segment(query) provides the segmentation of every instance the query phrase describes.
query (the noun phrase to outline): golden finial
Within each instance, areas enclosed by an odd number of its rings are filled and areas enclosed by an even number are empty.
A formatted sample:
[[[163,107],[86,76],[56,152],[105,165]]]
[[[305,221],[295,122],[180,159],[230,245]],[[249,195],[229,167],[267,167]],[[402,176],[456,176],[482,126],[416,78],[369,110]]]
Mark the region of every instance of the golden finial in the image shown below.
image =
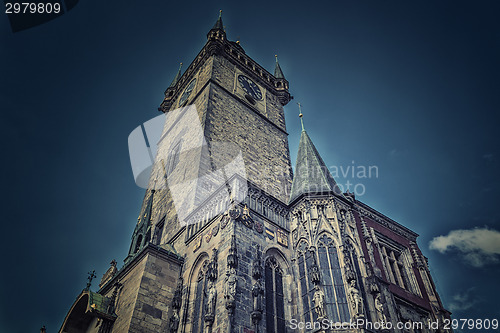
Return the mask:
[[[276,53],[275,56],[276,62],[278,62],[278,55]]]
[[[303,122],[303,118],[302,109],[301,111],[302,106],[301,103],[297,102],[299,109],[299,117],[301,121],[302,131],[306,131],[305,130]]]
[[[221,18],[222,12],[222,10],[220,10],[219,13],[219,18]]]

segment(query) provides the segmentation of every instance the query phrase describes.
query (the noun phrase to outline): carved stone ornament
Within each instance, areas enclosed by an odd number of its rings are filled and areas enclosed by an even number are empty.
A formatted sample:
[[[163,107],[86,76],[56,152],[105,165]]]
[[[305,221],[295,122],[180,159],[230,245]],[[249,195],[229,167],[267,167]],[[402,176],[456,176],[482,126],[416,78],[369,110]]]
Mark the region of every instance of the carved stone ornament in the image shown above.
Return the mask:
[[[240,219],[241,221],[246,227],[251,228],[253,227],[254,222],[250,215],[250,213],[248,208],[245,204],[245,206],[243,209],[243,214],[242,214]]]
[[[206,292],[206,309],[205,307],[206,312],[205,321],[213,321],[214,316],[215,312],[217,297],[217,292],[215,284],[215,282],[211,281],[208,284]]]
[[[175,309],[180,309],[182,301],[182,290],[183,288],[182,279],[178,284],[174,293],[174,296],[172,302],[172,308]]]
[[[259,279],[262,277],[263,273],[263,269],[261,256],[259,244],[256,247],[256,258],[253,260],[252,265],[252,277],[258,280]]]
[[[284,232],[278,229],[276,232],[277,238],[277,243],[285,247],[288,247],[288,235]]]
[[[252,228],[254,223],[253,219],[249,216],[247,216],[243,215],[241,218],[241,222],[247,227],[251,229]]]
[[[363,300],[361,296],[360,292],[356,287],[356,280],[350,280],[350,285],[348,289],[348,296],[350,301],[352,312],[355,318],[363,316]]]
[[[107,282],[113,278],[115,274],[116,274],[118,270],[116,266],[117,266],[117,264],[116,260],[113,259],[110,263],[110,267],[104,274],[99,284],[99,287],[101,287]]]
[[[224,215],[221,221],[221,229],[224,229],[227,225],[230,220],[230,217],[228,215]]]
[[[234,268],[230,268],[226,273],[226,277],[224,283],[224,297],[226,300],[226,309],[231,310],[231,313],[232,312],[235,306],[235,298],[237,290],[238,279],[236,274],[236,270]]]
[[[387,322],[387,318],[384,312],[384,306],[382,300],[381,294],[379,292],[375,297],[375,306],[377,318],[378,323],[379,322]]]
[[[314,262],[309,273],[311,280],[312,281],[314,285],[318,285],[320,282],[320,274],[319,269],[316,263],[317,262]],[[313,257],[314,259],[314,256]]]
[[[218,225],[214,226],[211,232],[212,233],[212,237],[214,237],[218,234],[219,230],[219,225],[217,224]]]
[[[320,320],[326,318],[325,299],[325,295],[323,291],[321,289],[319,285],[316,285],[314,295],[313,294],[314,309],[318,316],[318,320]]]
[[[255,230],[259,233],[263,233],[264,228],[263,224],[257,221],[256,221],[254,226]]]
[[[194,242],[194,247],[193,252],[196,252],[201,246],[202,245],[203,237],[200,235]]]
[[[177,332],[179,325],[180,318],[176,310],[174,310],[169,320],[169,329],[170,333],[174,333]]]
[[[262,300],[264,292],[264,290],[260,281],[261,280],[256,280],[252,287],[253,307],[253,311],[263,312],[262,311]]]
[[[208,263],[207,268],[207,277],[210,281],[214,282],[217,278],[218,272],[218,261],[217,263],[218,257],[218,253],[217,249],[213,249],[213,253],[211,261]]]
[[[205,236],[206,242],[209,243],[212,237],[212,231],[209,231]]]
[[[318,285],[320,281],[320,276],[318,266],[314,265],[315,266],[312,266],[310,274],[311,280],[314,283],[312,284]]]
[[[230,218],[234,220],[238,219],[241,215],[241,211],[239,206],[237,204],[233,204],[233,206],[229,209],[228,214]]]
[[[231,242],[231,247],[230,247],[228,252],[229,252],[227,259],[227,264],[228,268],[236,268],[238,264],[237,250],[236,246],[236,242],[235,235],[232,235]]]

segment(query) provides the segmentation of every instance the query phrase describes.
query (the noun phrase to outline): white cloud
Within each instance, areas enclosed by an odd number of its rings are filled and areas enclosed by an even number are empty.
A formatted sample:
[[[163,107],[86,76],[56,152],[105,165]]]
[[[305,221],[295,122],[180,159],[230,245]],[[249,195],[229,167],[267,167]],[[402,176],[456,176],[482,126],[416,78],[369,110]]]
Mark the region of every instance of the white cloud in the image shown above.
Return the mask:
[[[487,264],[500,262],[500,232],[496,230],[485,227],[483,228],[477,228],[466,230],[463,229],[450,231],[447,236],[439,236],[432,239],[429,245],[430,250],[436,250],[442,253],[453,250],[460,252],[466,262],[476,267],[481,267]]]
[[[471,308],[477,304],[480,300],[476,297],[476,293],[475,291],[476,287],[472,287],[462,293],[458,293],[453,296],[453,300],[448,307],[451,312],[456,312],[465,311]]]

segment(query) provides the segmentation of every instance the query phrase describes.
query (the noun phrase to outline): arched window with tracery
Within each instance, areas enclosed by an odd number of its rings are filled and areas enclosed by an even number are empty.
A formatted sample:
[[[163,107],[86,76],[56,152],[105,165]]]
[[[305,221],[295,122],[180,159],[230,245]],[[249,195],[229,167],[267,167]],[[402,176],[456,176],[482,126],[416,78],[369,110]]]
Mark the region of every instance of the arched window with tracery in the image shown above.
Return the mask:
[[[165,169],[166,176],[169,176],[173,171],[176,167],[179,162],[180,150],[181,150],[182,140],[176,143],[173,147],[169,153],[169,155]]]
[[[318,251],[319,265],[322,284],[325,294],[325,300],[327,309],[327,313],[330,319],[336,322],[341,321],[349,321],[349,311],[341,268],[339,262],[337,249],[333,240],[324,233],[319,239],[317,245]]]
[[[313,301],[314,287],[311,277],[309,273],[312,271],[314,264],[314,252],[310,251],[308,244],[304,241],[299,244],[298,249],[298,264],[299,268],[300,292],[301,297],[303,306],[304,321],[309,322],[315,321],[317,318],[316,314],[314,311],[314,305]]]
[[[205,290],[207,282],[206,273],[206,268],[208,264],[208,260],[205,260],[198,274],[195,284],[196,284],[195,291],[193,303],[194,308],[193,309],[192,328],[191,332],[195,333],[199,332],[203,332],[203,320],[205,313],[204,301],[205,295]]]
[[[265,266],[265,292],[266,314],[266,324],[267,332],[286,333],[286,328],[284,316],[284,305],[283,282],[283,271],[279,265],[275,257],[271,256],[266,259]]]

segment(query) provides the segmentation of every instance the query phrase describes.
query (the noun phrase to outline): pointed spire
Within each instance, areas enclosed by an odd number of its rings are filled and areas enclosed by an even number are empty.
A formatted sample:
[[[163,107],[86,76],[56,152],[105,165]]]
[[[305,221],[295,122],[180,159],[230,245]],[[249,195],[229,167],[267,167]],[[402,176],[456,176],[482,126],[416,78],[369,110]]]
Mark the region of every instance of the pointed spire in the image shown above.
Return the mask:
[[[334,179],[303,126],[302,116],[302,112],[300,112],[301,124],[302,122],[302,129],[297,156],[295,170],[289,203],[293,202],[297,198],[304,194],[319,194],[327,192],[333,192],[337,195],[342,196],[342,192],[339,188]],[[298,102],[300,108],[302,107]]]
[[[278,56],[276,55],[275,54],[276,62],[274,74],[275,78],[280,79],[285,79],[284,75],[279,64],[278,60]]]
[[[183,63],[181,62],[177,73],[169,87],[169,88],[173,88],[177,83],[179,80],[181,76],[181,70]]]
[[[222,20],[222,10],[220,10],[218,19],[212,29],[216,29],[225,31],[224,30],[224,26]]]

